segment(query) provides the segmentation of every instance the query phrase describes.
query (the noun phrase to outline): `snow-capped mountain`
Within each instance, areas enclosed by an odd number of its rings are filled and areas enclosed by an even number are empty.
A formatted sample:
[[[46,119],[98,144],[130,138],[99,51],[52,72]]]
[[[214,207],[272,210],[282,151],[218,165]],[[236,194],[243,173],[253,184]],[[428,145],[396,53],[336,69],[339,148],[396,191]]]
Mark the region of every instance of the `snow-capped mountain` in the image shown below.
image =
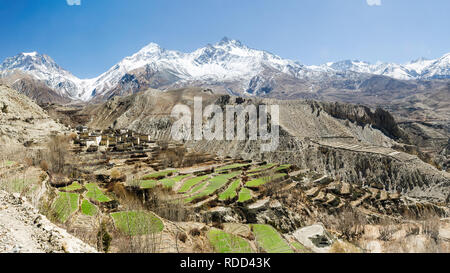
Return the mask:
[[[423,58],[420,58],[404,65],[404,67],[411,71],[415,71],[418,75],[422,75],[425,68],[426,68],[435,62],[437,60],[429,60],[425,58],[421,57]]]
[[[60,67],[53,59],[46,55],[42,55],[36,52],[29,53],[21,53],[16,56],[8,58],[2,63],[0,65],[0,74],[2,77],[6,77],[18,71],[23,72],[34,77],[37,80],[41,81],[58,93],[59,95],[73,99],[77,99],[79,95],[82,91],[83,81],[79,79],[66,70]]]
[[[383,63],[369,64],[371,63],[355,60],[348,60],[328,63],[321,66],[319,66],[322,70],[331,71],[329,70],[342,71],[352,71],[360,73],[367,73],[377,75],[381,75],[401,80],[432,79],[443,79],[450,78],[450,53],[438,59],[434,60],[429,60],[422,58],[405,64],[387,63]],[[308,68],[316,69],[318,68],[313,66]]]
[[[193,52],[187,53],[163,49],[159,45],[152,43],[145,47],[135,54],[124,59],[105,73],[96,79],[91,87],[97,95],[102,94],[118,84],[123,79],[124,75],[138,69],[144,69],[152,74],[163,73],[170,74],[171,80],[167,84],[176,84],[181,85],[196,82],[201,82],[205,84],[211,84],[219,82],[240,82],[243,89],[247,88],[251,80],[256,76],[268,68],[283,73],[298,76],[306,70],[303,65],[293,61],[281,58],[268,52],[252,49],[235,40],[225,38],[215,45],[208,45]]]
[[[443,79],[450,78],[450,52],[442,57],[433,62],[429,65],[423,68],[422,77],[426,78],[435,79]]]
[[[298,62],[283,58],[265,51],[250,48],[236,40],[225,38],[213,45],[209,44],[204,47],[188,53],[165,49],[154,43],[149,44],[133,55],[125,58],[103,74],[93,79],[80,79],[58,65],[48,56],[37,53],[22,53],[14,57],[8,58],[0,65],[0,77],[6,77],[17,71],[31,76],[57,92],[60,96],[87,101],[97,97],[105,98],[137,92],[151,87],[163,89],[193,85],[200,86],[219,86],[229,93],[255,95],[266,94],[277,88],[284,88],[286,92],[296,89],[306,92],[312,93],[325,87],[354,89],[370,75],[380,75],[400,80],[431,79],[441,79],[450,78],[450,53],[436,60],[421,59],[405,64],[383,63],[371,64],[366,62],[349,60],[316,66],[305,66]]]

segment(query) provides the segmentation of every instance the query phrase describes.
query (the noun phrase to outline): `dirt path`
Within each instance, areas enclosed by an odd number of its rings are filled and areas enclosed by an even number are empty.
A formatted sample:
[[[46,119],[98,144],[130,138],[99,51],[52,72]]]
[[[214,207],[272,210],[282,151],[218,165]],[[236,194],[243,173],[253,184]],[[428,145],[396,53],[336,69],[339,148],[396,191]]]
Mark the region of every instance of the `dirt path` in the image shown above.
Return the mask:
[[[26,201],[16,194],[13,195],[0,190],[0,253],[59,253],[63,252],[76,253],[89,253],[96,252],[95,249],[69,234],[64,230],[51,223],[46,217],[41,215]]]
[[[36,242],[32,239],[33,229],[31,226],[24,224],[11,215],[12,210],[2,210],[0,213],[0,252],[13,253],[42,253],[44,252]]]

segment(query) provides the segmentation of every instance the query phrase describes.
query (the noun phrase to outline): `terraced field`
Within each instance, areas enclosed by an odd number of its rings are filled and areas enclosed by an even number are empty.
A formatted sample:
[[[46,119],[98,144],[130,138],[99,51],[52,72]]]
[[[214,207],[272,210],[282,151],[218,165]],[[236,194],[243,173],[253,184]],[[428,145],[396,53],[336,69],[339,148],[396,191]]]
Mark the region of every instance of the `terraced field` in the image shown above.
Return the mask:
[[[236,235],[229,233],[223,231],[218,229],[211,229],[208,233],[208,238],[216,253],[252,253],[254,252],[250,245],[248,241]]]
[[[254,234],[257,242],[259,246],[263,248],[267,253],[292,253],[294,252],[289,245],[282,237],[272,226],[268,225],[253,224],[251,227]]]
[[[163,178],[164,179],[158,180],[154,179],[150,180],[142,180],[139,182],[141,190],[142,189],[150,189],[160,185],[166,188],[172,189],[175,185],[177,183],[190,176],[191,175],[179,175],[179,176]]]
[[[290,169],[290,165],[235,163],[216,169],[212,168],[204,172],[199,172],[199,177],[193,174],[184,174],[179,170],[173,169],[152,173],[142,176],[139,182],[140,189],[151,191],[154,187],[159,186],[171,190],[170,200],[184,200],[185,204],[196,209],[206,204],[212,204],[211,208],[219,206],[245,206],[252,201],[258,200],[259,192],[255,189],[269,183],[276,183],[288,177],[286,170]],[[93,183],[82,184],[76,181],[69,186],[59,189],[58,196],[51,207],[59,222],[64,223],[78,212],[82,215],[90,217],[109,216],[115,229],[126,236],[139,236],[163,232],[165,226],[163,220],[151,211],[141,210],[124,210],[119,206],[119,213],[116,206],[112,212],[109,202],[113,200],[119,201],[113,193],[107,195],[104,189],[100,188],[101,184]],[[206,236],[211,248],[217,253],[250,253],[259,250],[271,253],[278,253],[307,252],[298,242],[291,243],[293,250],[276,229],[268,225],[248,225],[242,224],[240,229],[210,228],[205,231],[202,236]]]
[[[138,235],[142,235],[161,232],[164,228],[164,225],[160,218],[151,212],[143,211],[126,211],[124,212],[118,212],[110,214],[114,221],[116,228],[125,234],[133,236]]]
[[[78,191],[83,189],[83,186],[78,183],[79,182],[75,182],[70,185],[66,187],[60,189],[63,191],[69,192],[73,192]]]
[[[159,182],[158,180],[144,180],[140,181],[140,188],[143,189],[151,189],[157,186]]]
[[[281,165],[274,170],[277,172],[286,171],[290,169],[293,166],[290,164],[283,164],[285,165]]]
[[[166,170],[154,173],[149,174],[142,177],[142,180],[156,180],[164,178],[177,172],[177,170],[169,169],[171,170]]]
[[[268,183],[283,180],[289,175],[283,171],[289,170],[292,166],[288,165],[267,164],[259,165],[254,165],[247,163],[236,163],[217,168],[213,174],[189,178],[185,180],[176,193],[183,199],[185,203],[194,203],[212,197],[217,194],[216,200],[222,202],[235,200],[240,203],[244,203],[253,199],[252,188],[258,188]],[[141,187],[147,184],[149,188],[158,185],[153,181],[141,181]],[[242,177],[247,176],[251,177],[253,175],[257,177],[242,185]],[[167,178],[163,180],[171,187],[175,184],[171,178]],[[273,173],[269,174],[265,172],[269,170]],[[181,179],[175,179],[179,182]],[[217,192],[221,189],[224,189],[220,192]]]
[[[189,179],[185,181],[178,191],[178,193],[185,193],[189,191],[192,188],[202,182],[210,178],[210,175],[203,175],[205,176],[200,176]]]
[[[292,242],[291,244],[295,249],[298,253],[310,253],[312,252],[305,247],[305,246],[300,243],[296,241]]]
[[[266,164],[250,170],[247,172],[250,174],[257,174],[255,173],[266,171],[270,169],[274,166],[276,165],[274,164],[270,163],[272,164]]]
[[[69,219],[71,215],[75,213],[78,210],[79,194],[73,193],[59,192],[57,198],[54,202],[51,209],[54,215],[59,222],[64,223]]]
[[[243,203],[248,201],[252,199],[252,193],[250,189],[246,188],[242,188],[239,194],[238,202]]]
[[[84,215],[91,216],[96,216],[99,211],[98,207],[86,199],[83,199],[82,203],[81,204],[81,211]]]
[[[203,197],[208,196],[214,193],[221,188],[225,186],[226,186],[230,179],[234,178],[240,174],[240,172],[234,172],[232,173],[224,174],[216,176],[210,179],[205,189],[199,193],[193,196],[186,199],[186,202],[190,202],[196,199],[202,198]]]
[[[287,176],[287,174],[282,173],[278,173],[271,176],[266,176],[255,179],[248,182],[246,184],[247,187],[258,187],[268,183],[270,183],[276,180]]]
[[[270,225],[253,224],[248,226],[250,227],[250,232],[255,239],[255,244],[265,252],[270,253],[294,253],[294,250],[290,246],[283,238],[281,234]],[[255,252],[248,240],[236,234],[213,228],[208,233],[208,238],[215,251],[219,253],[251,253]],[[297,241],[293,241],[293,246],[297,252],[308,252],[310,251]],[[245,225],[240,229],[245,231]]]
[[[225,191],[220,194],[219,195],[219,200],[221,201],[230,200],[236,197],[237,195],[237,190],[240,185],[241,181],[240,179],[236,179],[238,180],[234,180]]]
[[[179,175],[181,176],[172,177],[163,179],[159,181],[159,184],[167,188],[173,188],[176,183],[181,181],[186,178],[190,176],[188,175]]]
[[[217,169],[216,168],[216,172],[220,172],[224,171],[240,169],[247,167],[251,165],[250,163],[237,163],[229,165],[228,165],[221,167]]]
[[[93,183],[89,183],[85,185],[85,187],[87,190],[86,194],[85,192],[85,197],[95,202],[103,203],[112,201],[109,197],[105,195],[101,189],[99,188],[97,184]]]

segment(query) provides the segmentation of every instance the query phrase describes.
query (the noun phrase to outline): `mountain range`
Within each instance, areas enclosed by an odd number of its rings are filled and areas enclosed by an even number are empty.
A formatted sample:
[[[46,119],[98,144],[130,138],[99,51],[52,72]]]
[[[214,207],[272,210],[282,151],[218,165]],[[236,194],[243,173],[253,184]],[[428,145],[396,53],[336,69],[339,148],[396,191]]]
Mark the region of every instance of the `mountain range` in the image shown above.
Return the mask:
[[[34,98],[46,102],[65,102],[73,100],[86,101],[105,100],[115,96],[129,95],[150,88],[163,89],[179,88],[188,86],[209,87],[234,95],[251,96],[263,96],[283,98],[312,97],[329,90],[341,90],[354,91],[370,89],[375,92],[382,90],[411,87],[417,88],[417,81],[445,80],[450,79],[450,53],[434,60],[419,59],[406,64],[384,63],[371,64],[363,61],[348,60],[320,65],[307,66],[295,61],[282,58],[269,52],[250,48],[239,41],[225,38],[213,45],[209,44],[190,53],[186,53],[165,49],[154,43],[149,44],[133,55],[125,58],[100,76],[92,79],[80,79],[57,64],[51,57],[34,52],[30,53],[21,53],[16,56],[5,59],[0,65],[0,78],[13,88]]]

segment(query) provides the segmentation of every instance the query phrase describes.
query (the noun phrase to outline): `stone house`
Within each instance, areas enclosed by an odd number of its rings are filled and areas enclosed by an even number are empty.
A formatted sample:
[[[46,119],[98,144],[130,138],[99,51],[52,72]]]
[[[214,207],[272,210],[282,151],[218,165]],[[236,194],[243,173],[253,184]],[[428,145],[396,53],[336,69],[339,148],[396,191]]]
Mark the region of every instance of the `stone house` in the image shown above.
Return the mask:
[[[100,136],[90,136],[89,139],[89,141],[93,141],[97,147],[98,146],[99,146],[102,139],[102,137]]]

